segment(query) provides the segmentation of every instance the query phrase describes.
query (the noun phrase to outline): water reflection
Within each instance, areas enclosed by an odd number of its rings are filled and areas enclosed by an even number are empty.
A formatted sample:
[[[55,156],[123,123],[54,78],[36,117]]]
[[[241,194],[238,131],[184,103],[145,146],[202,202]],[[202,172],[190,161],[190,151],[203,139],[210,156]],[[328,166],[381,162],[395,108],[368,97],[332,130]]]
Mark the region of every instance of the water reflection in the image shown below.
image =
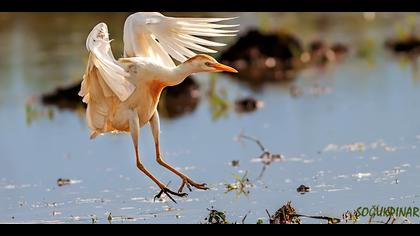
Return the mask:
[[[190,76],[185,79],[182,83],[176,86],[166,88],[162,93],[158,108],[159,113],[162,117],[171,119],[176,118],[189,113],[193,112],[197,107],[200,101],[201,95],[198,83],[197,84],[196,79]]]

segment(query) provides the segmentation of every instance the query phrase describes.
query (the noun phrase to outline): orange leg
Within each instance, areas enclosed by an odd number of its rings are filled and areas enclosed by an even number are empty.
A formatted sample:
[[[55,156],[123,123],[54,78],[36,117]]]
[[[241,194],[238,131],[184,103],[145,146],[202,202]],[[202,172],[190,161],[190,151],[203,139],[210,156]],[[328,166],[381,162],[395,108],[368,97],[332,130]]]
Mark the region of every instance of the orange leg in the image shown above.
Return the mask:
[[[178,191],[180,193],[182,192],[184,187],[187,186],[190,191],[192,191],[191,186],[192,186],[198,189],[204,190],[208,190],[205,183],[201,184],[199,184],[192,180],[187,176],[174,168],[163,160],[160,151],[159,138],[160,126],[159,117],[157,112],[157,110],[150,121],[150,123],[155,141],[156,157],[157,162],[161,165],[180,177],[183,181]]]
[[[160,198],[163,193],[165,193],[170,199],[176,203],[176,202],[170,194],[175,195],[181,197],[183,197],[187,195],[186,193],[178,193],[173,191],[168,188],[146,169],[140,159],[139,152],[138,144],[139,128],[139,122],[138,117],[136,112],[131,112],[130,116],[130,129],[136,155],[136,164],[139,170],[143,172],[145,174],[158,185],[161,190],[155,197],[156,200],[156,198]]]

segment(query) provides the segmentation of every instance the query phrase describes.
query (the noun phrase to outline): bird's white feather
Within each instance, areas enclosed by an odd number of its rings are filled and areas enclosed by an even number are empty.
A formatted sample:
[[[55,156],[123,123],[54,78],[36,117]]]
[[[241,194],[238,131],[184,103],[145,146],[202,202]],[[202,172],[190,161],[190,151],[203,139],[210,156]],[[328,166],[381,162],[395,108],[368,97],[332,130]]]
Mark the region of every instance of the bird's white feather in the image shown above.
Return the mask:
[[[133,57],[137,56],[150,58],[156,62],[169,67],[174,67],[175,63],[173,59],[182,63],[186,60],[196,55],[195,51],[203,53],[216,53],[217,51],[207,47],[218,47],[225,46],[225,44],[198,37],[216,37],[235,36],[238,30],[226,29],[227,28],[234,28],[239,25],[232,25],[220,24],[219,22],[233,19],[235,18],[188,18],[168,17],[156,12],[140,12],[130,15],[127,19],[124,26],[124,53],[126,57]]]
[[[84,78],[88,77],[93,70],[97,71],[97,79],[104,81],[109,89],[104,88],[104,95],[107,97],[114,95],[118,97],[120,101],[125,101],[134,91],[136,87],[126,79],[129,75],[122,66],[117,63],[112,53],[106,24],[100,23],[92,30],[87,39],[86,44],[87,50],[90,52],[88,66],[89,67],[85,74]],[[82,89],[79,95],[84,96],[90,91],[85,87],[86,83],[82,83]],[[108,90],[112,90],[112,93]]]

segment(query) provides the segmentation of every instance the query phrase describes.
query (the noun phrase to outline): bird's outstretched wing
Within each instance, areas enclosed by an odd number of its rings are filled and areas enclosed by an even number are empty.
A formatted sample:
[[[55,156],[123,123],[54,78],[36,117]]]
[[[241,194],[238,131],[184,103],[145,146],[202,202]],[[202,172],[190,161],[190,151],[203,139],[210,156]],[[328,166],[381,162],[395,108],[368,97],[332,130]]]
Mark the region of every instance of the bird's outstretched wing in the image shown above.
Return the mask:
[[[86,46],[89,53],[89,57],[86,70],[83,79],[79,95],[83,97],[83,102],[87,103],[87,107],[86,114],[88,126],[91,130],[91,138],[95,137],[99,134],[113,129],[109,125],[109,116],[112,114],[116,101],[125,101],[135,91],[135,86],[125,78],[130,75],[117,63],[112,53],[106,24],[100,23],[93,28],[86,41]]]
[[[217,51],[207,47],[218,47],[226,45],[224,44],[208,40],[200,37],[215,37],[234,36],[238,30],[226,29],[227,28],[237,27],[239,25],[229,25],[217,23],[223,21],[235,18],[186,18],[168,17],[156,12],[140,12],[131,15],[127,18],[124,27],[124,49],[125,57],[146,57],[156,62],[169,67],[174,67],[175,64],[172,58],[182,63],[189,58],[197,54],[191,50],[203,53],[216,53]]]
[[[88,102],[93,92],[97,90],[97,94],[101,91],[105,97],[117,96],[120,101],[124,101],[135,91],[135,86],[125,78],[130,75],[116,61],[112,53],[107,26],[105,23],[100,23],[93,28],[87,39],[86,44],[87,49],[90,53],[88,63],[85,74],[84,73],[81,89],[79,95],[83,97],[84,102]]]

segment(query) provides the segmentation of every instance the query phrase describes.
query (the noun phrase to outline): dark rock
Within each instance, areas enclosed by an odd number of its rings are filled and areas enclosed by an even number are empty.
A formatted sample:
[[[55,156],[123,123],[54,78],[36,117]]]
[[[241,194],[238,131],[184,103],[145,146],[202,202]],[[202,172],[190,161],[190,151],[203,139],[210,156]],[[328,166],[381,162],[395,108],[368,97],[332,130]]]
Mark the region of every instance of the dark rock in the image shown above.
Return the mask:
[[[231,166],[236,167],[238,167],[240,162],[239,160],[232,160],[231,162]]]
[[[394,52],[398,54],[414,54],[416,55],[420,53],[420,38],[413,35],[409,36],[404,39],[398,40],[391,39],[386,41],[385,46]]]
[[[309,59],[307,62],[318,65],[325,65],[329,63],[338,62],[342,60],[347,54],[349,50],[348,46],[346,44],[340,43],[335,43],[331,45],[326,42],[322,40],[313,40],[308,46]]]
[[[235,109],[236,111],[241,113],[248,112],[252,112],[262,107],[263,106],[263,102],[261,101],[259,101],[254,98],[250,97],[246,98],[240,99],[235,102]]]

